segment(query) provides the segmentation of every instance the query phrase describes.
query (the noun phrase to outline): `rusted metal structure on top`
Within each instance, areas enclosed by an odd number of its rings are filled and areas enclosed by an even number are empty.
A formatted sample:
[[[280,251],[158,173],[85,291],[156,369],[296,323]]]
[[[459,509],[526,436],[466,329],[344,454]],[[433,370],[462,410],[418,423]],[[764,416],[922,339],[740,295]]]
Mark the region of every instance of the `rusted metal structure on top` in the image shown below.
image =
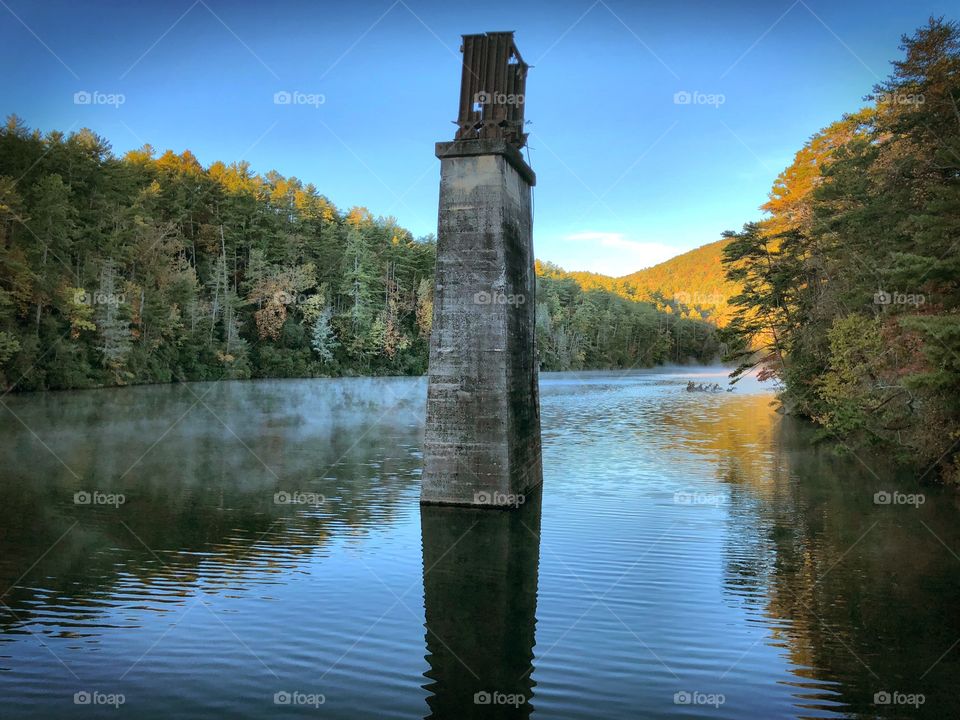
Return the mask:
[[[479,34],[463,35],[461,49],[463,59],[460,100],[456,139],[502,138],[520,150],[525,144],[528,135],[524,132],[524,107],[526,78],[529,66],[525,63],[515,45],[513,32],[490,32]]]

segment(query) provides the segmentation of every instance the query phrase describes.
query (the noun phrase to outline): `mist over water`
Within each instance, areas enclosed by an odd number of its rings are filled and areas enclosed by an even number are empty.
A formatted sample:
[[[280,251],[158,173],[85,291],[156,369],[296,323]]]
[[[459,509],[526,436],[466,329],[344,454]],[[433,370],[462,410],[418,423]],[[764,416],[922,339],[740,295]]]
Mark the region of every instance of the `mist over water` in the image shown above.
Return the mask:
[[[93,717],[324,717],[328,718],[951,717],[960,713],[957,693],[960,578],[960,510],[955,496],[894,475],[873,458],[844,457],[810,443],[812,428],[773,412],[771,391],[748,378],[729,393],[686,392],[687,381],[726,384],[724,369],[675,367],[648,371],[542,374],[541,384],[545,485],[515,513],[418,506],[426,380],[415,378],[227,382],[10,396],[0,423],[0,683],[4,718]]]

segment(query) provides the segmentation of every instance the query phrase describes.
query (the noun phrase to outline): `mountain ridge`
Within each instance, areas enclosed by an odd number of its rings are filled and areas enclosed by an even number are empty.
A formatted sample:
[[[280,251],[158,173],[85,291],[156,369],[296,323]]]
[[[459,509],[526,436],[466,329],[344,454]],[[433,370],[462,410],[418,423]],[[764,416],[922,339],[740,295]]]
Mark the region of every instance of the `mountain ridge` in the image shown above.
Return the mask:
[[[732,314],[727,300],[740,292],[739,285],[727,280],[722,264],[722,253],[729,240],[720,239],[680,254],[660,263],[620,277],[614,277],[589,271],[567,271],[551,263],[538,262],[538,274],[573,278],[583,290],[602,289],[634,301],[654,303],[658,309],[680,314],[685,317],[705,319],[721,327],[728,323]]]

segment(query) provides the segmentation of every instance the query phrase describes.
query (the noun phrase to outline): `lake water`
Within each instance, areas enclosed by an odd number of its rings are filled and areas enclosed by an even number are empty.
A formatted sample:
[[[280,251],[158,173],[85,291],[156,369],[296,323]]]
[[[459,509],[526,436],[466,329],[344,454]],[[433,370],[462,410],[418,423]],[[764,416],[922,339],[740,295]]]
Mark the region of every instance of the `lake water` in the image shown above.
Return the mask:
[[[418,506],[426,381],[420,378],[228,382],[8,396],[0,410],[0,717],[10,718],[134,717],[138,718],[628,718],[959,717],[960,703],[960,507],[957,496],[893,474],[869,454],[844,457],[810,445],[811,428],[771,410],[772,393],[748,379],[733,393],[687,393],[686,380],[723,383],[722,369],[677,369],[641,372],[543,375],[541,382],[545,485],[516,512]]]

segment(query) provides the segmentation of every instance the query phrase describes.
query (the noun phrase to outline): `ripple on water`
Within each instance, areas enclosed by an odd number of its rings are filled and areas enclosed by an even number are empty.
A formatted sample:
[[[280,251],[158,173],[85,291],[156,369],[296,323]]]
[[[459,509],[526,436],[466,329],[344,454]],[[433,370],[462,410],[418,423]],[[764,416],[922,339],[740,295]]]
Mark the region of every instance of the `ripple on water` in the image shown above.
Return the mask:
[[[259,718],[276,714],[276,692],[323,693],[323,717],[469,717],[492,708],[472,704],[475,691],[521,692],[530,700],[517,714],[554,718],[895,716],[871,701],[878,688],[927,691],[930,717],[957,715],[957,700],[947,694],[959,667],[949,654],[920,684],[919,677],[960,633],[955,614],[943,599],[960,593],[954,561],[913,517],[920,518],[950,547],[960,547],[956,507],[930,501],[911,518],[879,516],[855,469],[799,447],[749,379],[735,393],[686,393],[686,381],[723,382],[722,370],[671,369],[622,373],[543,374],[544,493],[524,514],[448,511],[422,516],[417,501],[422,459],[423,379],[375,379],[224,383],[205,386],[211,407],[231,424],[232,433],[191,412],[171,428],[193,401],[179,386],[13,397],[14,408],[84,480],[128,497],[119,508],[82,508],[71,502],[79,483],[9,418],[0,418],[5,437],[0,467],[29,469],[0,475],[0,578],[10,589],[0,606],[0,683],[15,717],[71,717],[73,693],[83,689],[123,692],[141,719],[166,716]],[[278,491],[319,494],[324,501],[301,506],[277,503]],[[678,692],[724,697],[718,707],[674,702]],[[314,709],[284,707],[294,716],[317,717]]]

